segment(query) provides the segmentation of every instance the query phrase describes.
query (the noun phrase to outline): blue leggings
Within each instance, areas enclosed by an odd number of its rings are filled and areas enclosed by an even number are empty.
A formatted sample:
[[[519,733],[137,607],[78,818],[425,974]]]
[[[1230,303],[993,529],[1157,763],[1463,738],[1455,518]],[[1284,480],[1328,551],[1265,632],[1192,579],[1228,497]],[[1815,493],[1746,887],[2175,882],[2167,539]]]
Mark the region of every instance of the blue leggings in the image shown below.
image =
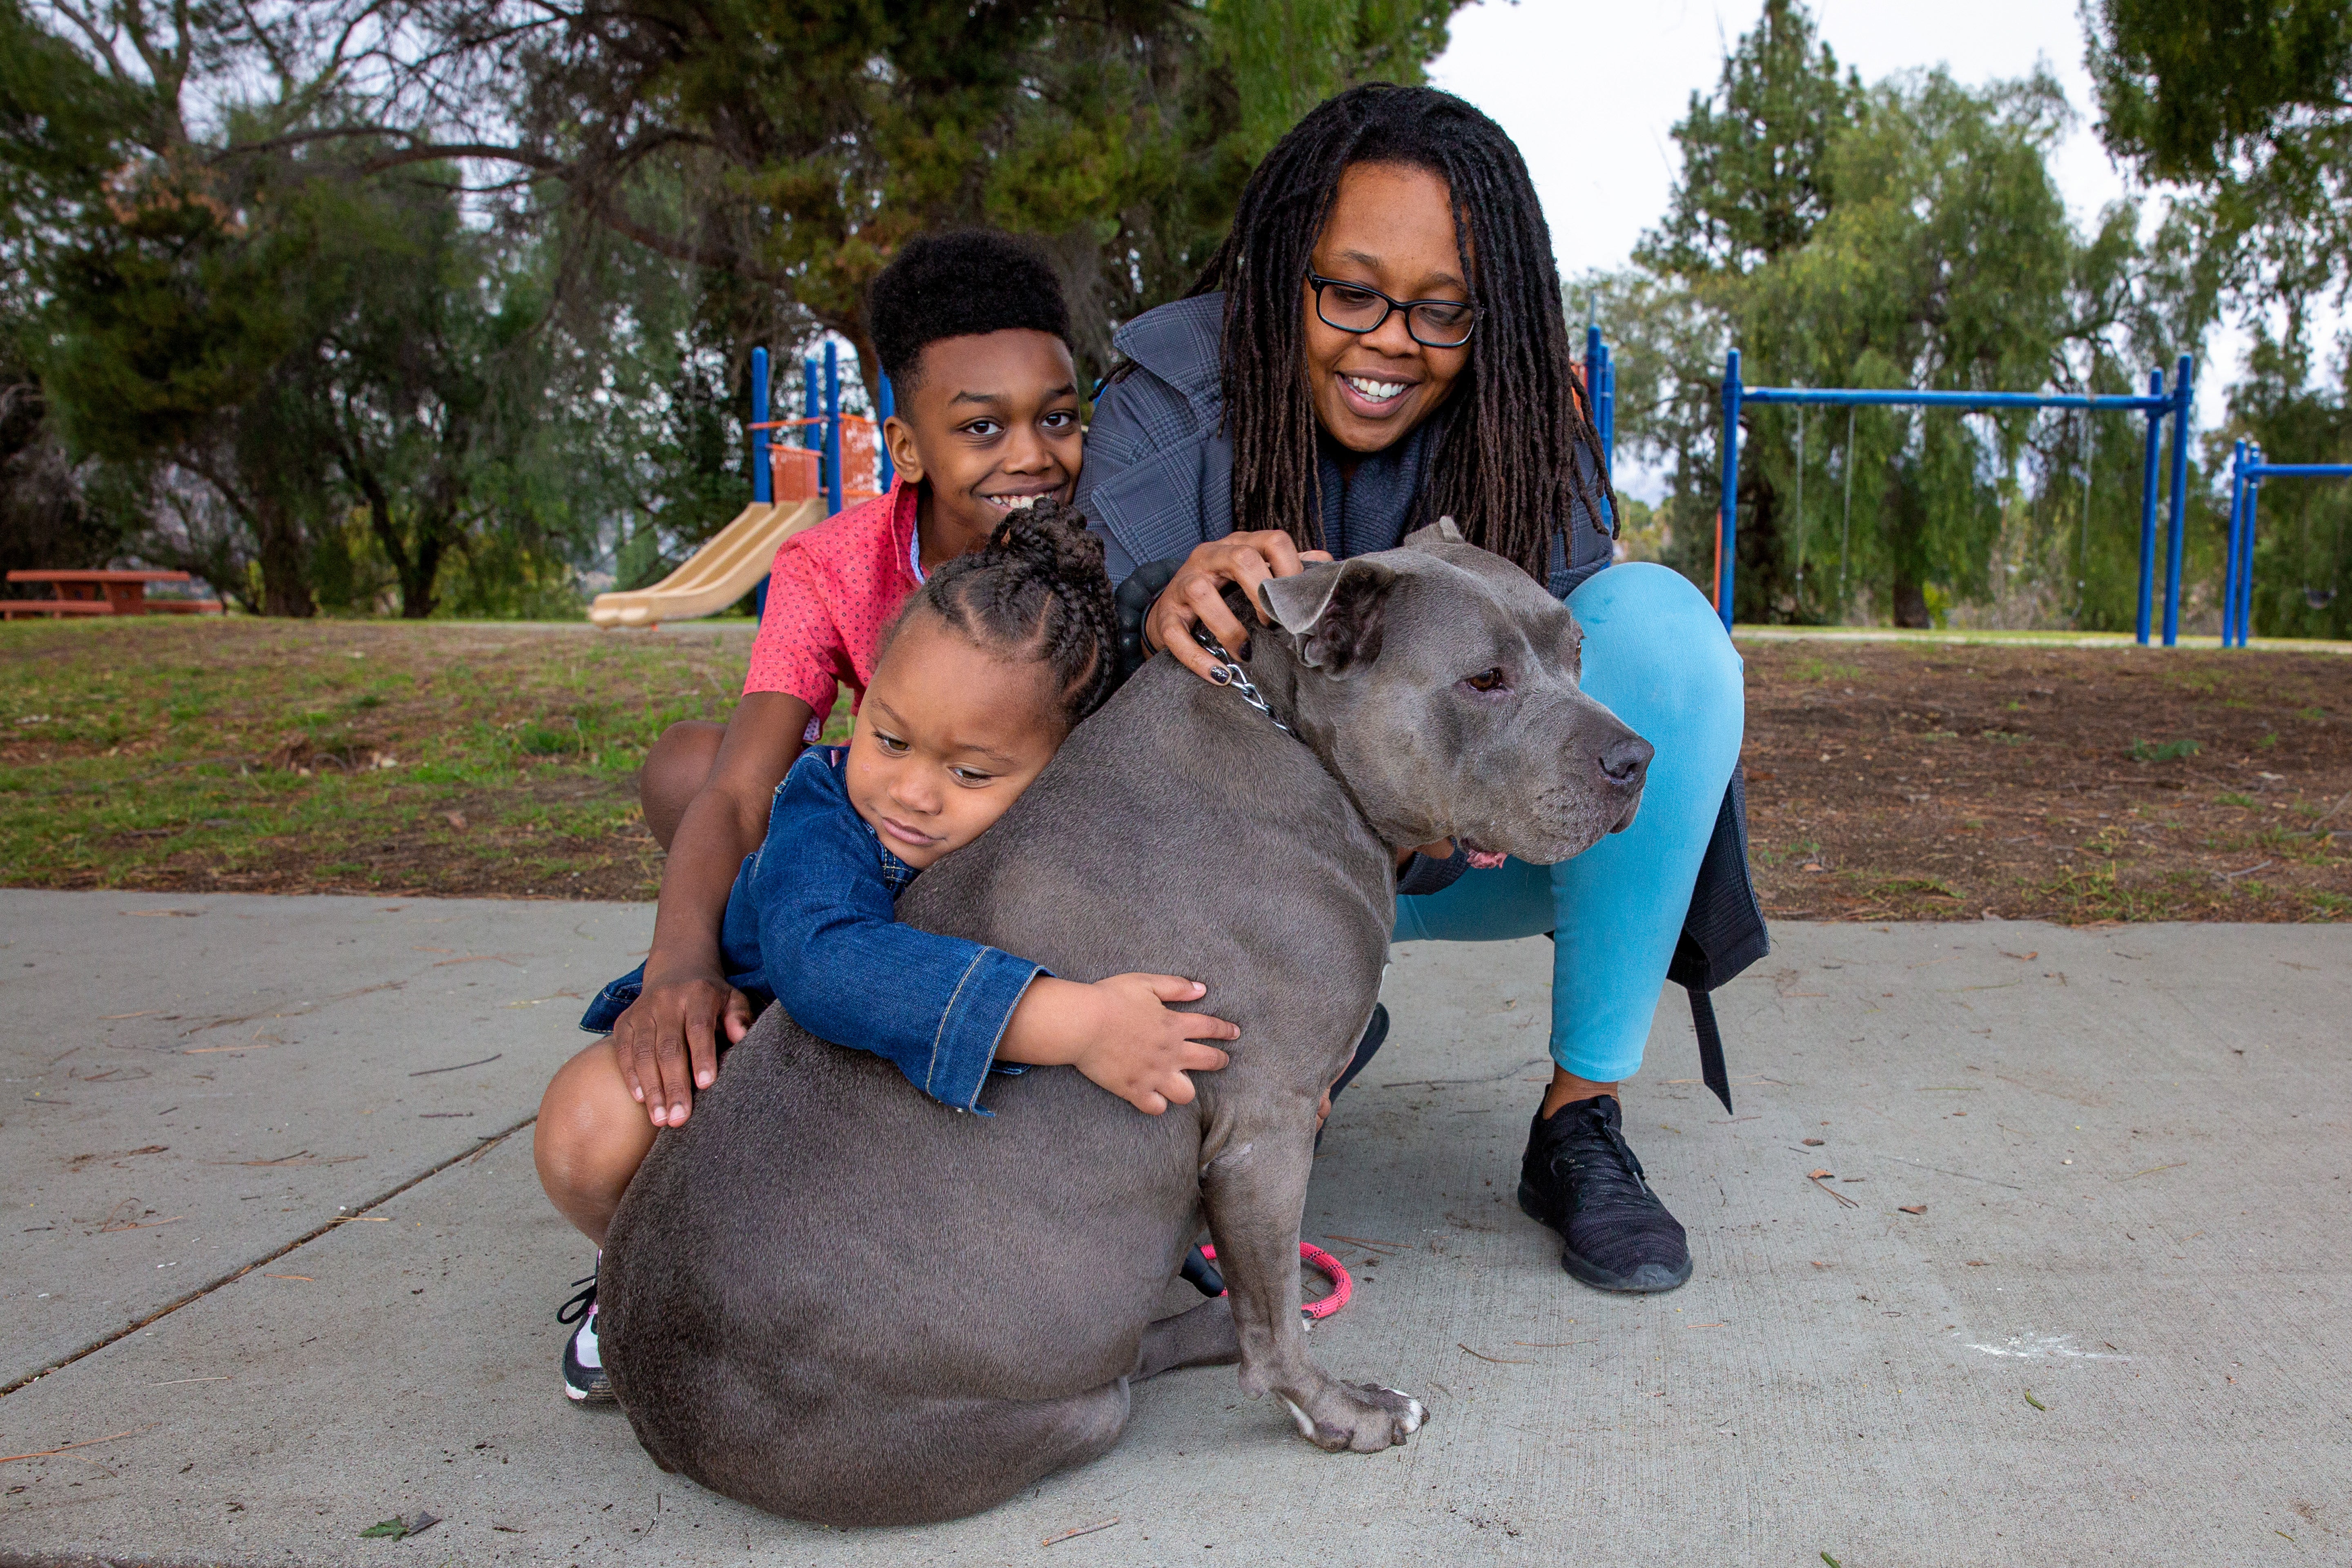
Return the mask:
[[[1441,893],[1397,900],[1396,940],[1489,941],[1556,934],[1550,1052],[1559,1068],[1597,1083],[1617,1082],[1638,1070],[1665,975],[1743,737],[1742,663],[1707,600],[1680,574],[1654,563],[1629,563],[1602,571],[1580,586],[1567,601],[1584,630],[1582,688],[1655,747],[1634,824],[1571,859],[1549,868],[1512,860],[1491,871],[1471,870]]]

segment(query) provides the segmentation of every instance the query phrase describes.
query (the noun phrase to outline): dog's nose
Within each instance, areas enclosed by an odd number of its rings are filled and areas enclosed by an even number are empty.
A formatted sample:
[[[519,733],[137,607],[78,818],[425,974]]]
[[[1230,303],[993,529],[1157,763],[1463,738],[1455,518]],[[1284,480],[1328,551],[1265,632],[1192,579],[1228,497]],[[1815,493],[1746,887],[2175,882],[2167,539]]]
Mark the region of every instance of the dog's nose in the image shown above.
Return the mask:
[[[1649,763],[1654,754],[1653,746],[1636,735],[1627,734],[1611,743],[1601,753],[1598,760],[1601,770],[1612,785],[1629,792],[1641,786]]]

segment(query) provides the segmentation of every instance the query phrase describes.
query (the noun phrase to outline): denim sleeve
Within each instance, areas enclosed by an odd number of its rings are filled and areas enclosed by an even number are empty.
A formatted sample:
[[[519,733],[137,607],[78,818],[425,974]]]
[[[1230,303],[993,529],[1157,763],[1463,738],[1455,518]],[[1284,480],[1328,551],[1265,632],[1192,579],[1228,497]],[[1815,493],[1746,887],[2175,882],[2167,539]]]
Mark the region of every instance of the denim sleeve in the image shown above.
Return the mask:
[[[811,752],[796,764],[774,803],[769,834],[751,874],[760,946],[769,988],[798,1025],[822,1038],[886,1057],[927,1094],[959,1110],[978,1110],[977,1100],[1012,1013],[1043,967],[977,942],[926,932],[898,921],[874,844],[820,753]]]

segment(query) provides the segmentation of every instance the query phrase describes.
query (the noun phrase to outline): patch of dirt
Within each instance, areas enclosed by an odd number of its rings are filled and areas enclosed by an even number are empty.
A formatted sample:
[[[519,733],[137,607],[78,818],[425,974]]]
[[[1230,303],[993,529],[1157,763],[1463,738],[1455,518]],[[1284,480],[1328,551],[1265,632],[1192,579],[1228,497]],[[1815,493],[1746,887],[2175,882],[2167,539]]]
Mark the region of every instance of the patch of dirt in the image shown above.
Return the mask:
[[[1786,919],[1967,919],[2300,921],[2352,918],[2352,657],[2312,654],[1748,641],[1747,745],[1752,861],[1768,915]]]
[[[210,891],[650,900],[662,859],[635,807],[635,763],[669,721],[725,717],[740,682],[749,628],[693,627],[642,637],[441,623],[238,621],[9,627],[0,631],[0,875],[10,885]],[[2352,656],[1772,640],[1746,640],[1751,858],[1769,916],[1790,919],[2315,920],[2352,916]],[[845,734],[845,703],[827,734]]]
[[[131,869],[59,877],[50,886],[115,887],[164,892],[364,893],[392,897],[485,897],[650,900],[657,895],[663,856],[635,806],[633,779],[591,784],[551,773],[524,776],[498,789],[406,802],[390,791],[376,832],[345,830],[326,845],[306,833],[278,833],[241,845],[234,855],[205,845],[175,850]],[[619,826],[592,836],[541,826],[559,807],[564,814],[593,805],[605,806],[607,820],[625,816]]]

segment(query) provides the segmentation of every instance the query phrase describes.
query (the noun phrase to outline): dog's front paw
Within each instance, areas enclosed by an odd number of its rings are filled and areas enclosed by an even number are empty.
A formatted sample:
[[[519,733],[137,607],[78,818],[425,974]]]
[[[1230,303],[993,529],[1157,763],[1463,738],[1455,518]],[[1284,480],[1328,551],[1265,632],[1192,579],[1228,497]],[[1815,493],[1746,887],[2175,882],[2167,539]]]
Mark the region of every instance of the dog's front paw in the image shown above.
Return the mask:
[[[1398,1391],[1372,1384],[1350,1384],[1333,1382],[1315,1402],[1318,1407],[1314,1415],[1286,1396],[1285,1403],[1304,1436],[1327,1451],[1378,1452],[1402,1443],[1424,1423],[1426,1413],[1420,1402]]]

